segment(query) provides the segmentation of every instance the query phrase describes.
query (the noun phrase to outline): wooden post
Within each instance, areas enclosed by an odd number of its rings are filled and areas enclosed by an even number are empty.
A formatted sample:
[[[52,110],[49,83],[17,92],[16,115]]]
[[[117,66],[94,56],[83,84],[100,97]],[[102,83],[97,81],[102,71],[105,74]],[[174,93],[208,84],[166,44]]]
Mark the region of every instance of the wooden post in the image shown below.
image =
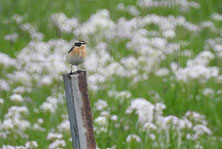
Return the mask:
[[[71,74],[69,73],[63,74],[63,78],[65,87],[65,91],[66,95],[68,110],[69,117],[71,130],[73,149],[96,149],[96,145],[94,135],[91,110],[88,94],[88,91],[86,75],[86,71],[78,71]]]

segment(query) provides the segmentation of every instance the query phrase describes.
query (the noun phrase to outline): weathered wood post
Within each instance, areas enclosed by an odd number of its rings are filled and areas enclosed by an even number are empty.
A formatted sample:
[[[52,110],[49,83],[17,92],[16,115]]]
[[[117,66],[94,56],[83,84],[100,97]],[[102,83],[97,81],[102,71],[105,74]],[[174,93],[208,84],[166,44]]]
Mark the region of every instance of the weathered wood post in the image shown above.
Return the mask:
[[[69,117],[71,130],[73,149],[96,149],[96,145],[94,135],[91,110],[88,94],[88,91],[86,75],[86,71],[78,71],[71,74],[67,73],[63,74],[63,78],[65,87],[65,91],[66,95],[68,110]]]

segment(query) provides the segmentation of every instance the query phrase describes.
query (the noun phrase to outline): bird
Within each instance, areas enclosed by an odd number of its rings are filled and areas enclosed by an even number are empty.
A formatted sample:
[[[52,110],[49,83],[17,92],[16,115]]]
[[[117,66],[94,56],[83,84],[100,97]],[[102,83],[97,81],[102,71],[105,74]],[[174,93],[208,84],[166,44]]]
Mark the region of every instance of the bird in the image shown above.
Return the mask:
[[[68,52],[66,56],[66,62],[72,65],[71,66],[70,74],[72,74],[72,67],[73,65],[77,66],[78,72],[79,70],[79,65],[83,63],[85,61],[86,53],[86,42],[81,40],[77,40],[74,45]]]

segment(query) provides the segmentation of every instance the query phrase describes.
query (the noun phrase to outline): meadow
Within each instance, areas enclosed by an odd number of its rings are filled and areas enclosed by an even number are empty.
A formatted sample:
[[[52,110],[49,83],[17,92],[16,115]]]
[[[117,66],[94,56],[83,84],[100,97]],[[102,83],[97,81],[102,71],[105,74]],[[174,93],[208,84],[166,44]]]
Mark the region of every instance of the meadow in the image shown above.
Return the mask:
[[[118,1],[82,0],[69,0],[65,1],[57,0],[0,0],[0,149],[67,149],[72,148],[70,129],[62,74],[70,71],[70,66],[64,62],[65,56],[76,40],[81,39],[87,42],[87,57],[81,69],[87,70],[87,75],[97,149],[222,149],[222,21],[222,0],[122,0]]]

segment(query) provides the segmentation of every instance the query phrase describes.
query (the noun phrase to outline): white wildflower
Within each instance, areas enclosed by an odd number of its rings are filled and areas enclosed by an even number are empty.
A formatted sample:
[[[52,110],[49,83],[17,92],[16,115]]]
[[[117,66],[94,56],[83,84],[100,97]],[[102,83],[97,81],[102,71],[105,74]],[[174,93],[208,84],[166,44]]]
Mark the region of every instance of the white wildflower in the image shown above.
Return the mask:
[[[70,123],[68,119],[64,120],[60,125],[59,124],[57,128],[58,128],[60,132],[66,131],[66,132],[70,131]]]
[[[44,122],[43,118],[40,118],[36,121],[38,121],[38,123],[42,124]]]
[[[182,56],[191,57],[193,55],[192,51],[188,50],[183,50],[182,52]]]
[[[131,92],[127,91],[128,90],[120,91],[110,90],[109,89],[108,94],[110,97],[115,97],[115,99],[121,101],[119,102],[123,102],[125,100],[123,99],[128,99],[132,96]]]
[[[111,146],[113,147],[107,148],[108,149],[116,149],[116,145]]]
[[[100,114],[100,116],[110,117],[108,116],[110,116],[110,112],[106,111],[102,111]]]
[[[125,131],[129,130],[130,126],[129,128],[129,125],[125,125],[124,128]]]
[[[172,29],[168,30],[167,30],[163,32],[163,36],[167,38],[174,38],[176,35],[175,31]]]
[[[120,3],[116,6],[118,10],[124,10],[125,7],[123,3]]]
[[[127,136],[126,141],[129,142],[133,141],[134,140],[137,142],[141,142],[141,138],[137,135],[133,134],[131,134]]]
[[[42,131],[42,132],[46,131],[46,129],[40,126],[39,123],[34,123],[33,126],[34,131],[35,130]]]
[[[197,3],[193,1],[183,0],[171,0],[167,1],[161,0],[156,1],[154,0],[138,0],[138,2],[137,2],[139,6],[144,7],[149,7],[147,8],[154,7],[167,7],[171,8],[172,7],[176,7],[176,6],[180,8],[181,11],[187,11],[192,8],[200,8],[200,5]]]
[[[153,119],[154,109],[154,105],[150,103],[150,102],[143,98],[136,98],[138,99],[134,99],[131,103],[130,107],[128,108],[135,109],[137,114],[138,114],[139,118],[139,121],[143,124],[147,122],[151,122]]]
[[[25,145],[25,146],[27,149],[32,148],[37,148],[38,147],[38,143],[35,141],[28,141],[30,142],[26,142]]]
[[[203,149],[203,146],[199,144],[196,144],[195,147],[195,149]]]
[[[4,99],[0,98],[0,105],[3,104],[4,104]]]
[[[155,116],[162,116],[163,111],[162,113],[162,111],[167,108],[166,107],[163,103],[156,103],[155,106]]]
[[[60,139],[64,136],[63,135],[59,133],[55,133],[49,132],[51,133],[48,133],[47,139],[50,140],[56,139]]]
[[[107,102],[101,99],[99,99],[95,104],[96,109],[98,110],[102,110],[108,106]]]
[[[205,29],[203,28],[208,28],[209,29],[213,32],[217,32],[218,30],[215,26],[213,22],[211,21],[204,21],[200,24],[201,28]]]
[[[97,117],[94,121],[95,125],[94,128],[95,132],[99,133],[103,132],[107,132],[108,130],[107,125],[108,127],[108,121],[106,116],[101,116]]]
[[[7,74],[8,79],[12,82],[20,82],[26,86],[31,86],[31,77],[27,72],[23,71],[17,71],[12,74]]]
[[[53,83],[53,81],[51,77],[52,76],[47,75],[43,77],[40,83],[42,85],[49,85]]]
[[[10,89],[9,84],[5,81],[7,80],[1,80],[0,78],[0,90],[3,90],[8,91]]]
[[[187,113],[186,111],[184,118],[189,119],[187,120],[194,121],[196,123],[203,124],[201,125],[206,125],[207,123],[205,119],[205,116],[201,114],[194,111],[188,111]]]
[[[113,31],[115,27],[115,23],[109,18],[109,13],[108,11],[104,9],[105,10],[98,10],[96,13],[96,14],[91,15],[90,19],[86,22],[79,26],[74,32],[74,34],[78,35],[82,35],[86,40],[90,34],[91,35],[97,33],[97,37],[96,35],[95,40],[104,36],[108,38],[110,38],[110,35],[112,35],[112,31]]]
[[[138,16],[140,13],[137,8],[137,7],[130,5],[131,6],[127,6],[127,8],[126,8],[129,13],[130,14],[134,16]]]
[[[106,117],[104,116],[100,116],[98,117],[93,121],[97,124],[103,126],[107,126],[108,125],[108,121]]]
[[[203,91],[203,95],[206,96],[210,96],[214,95],[215,91],[213,89],[209,88],[205,88]]]
[[[204,49],[207,50],[211,50],[212,49],[216,52],[216,56],[220,58],[222,57],[222,38],[213,38],[215,39],[210,39],[206,40]]]
[[[194,133],[195,131],[195,135],[193,137],[194,140],[198,139],[199,137],[200,136],[204,134],[211,135],[212,134],[211,130],[204,125],[195,125],[193,128]]]
[[[103,75],[97,74],[92,74],[94,75],[90,75],[87,79],[89,83],[89,86],[91,89],[96,91],[97,90],[100,88],[99,85],[101,83],[105,82],[105,79]]]
[[[26,149],[26,147],[24,146],[17,146],[7,145],[3,145],[1,149]]]
[[[54,13],[53,15],[52,13],[51,19],[52,23],[59,28],[60,31],[66,33],[72,33],[73,30],[77,27],[78,27],[79,23],[78,25],[78,20],[75,18],[70,18],[72,19],[67,18],[65,14],[63,13]]]
[[[17,24],[19,24],[23,21],[24,17],[20,15],[16,14],[14,16],[13,14],[13,18],[12,16],[13,20],[15,20]]]
[[[116,115],[112,115],[111,118],[112,121],[117,121],[118,120],[118,116]]]
[[[147,122],[143,125],[143,129],[147,131],[148,129],[148,131],[151,130],[156,130],[157,128],[157,127],[154,123],[148,122]]]
[[[187,61],[187,67],[185,68],[180,68],[174,71],[174,72],[176,75],[177,80],[180,80],[186,82],[192,80],[197,79],[202,82],[203,82],[211,78],[216,77],[218,76],[219,72],[219,71],[218,67],[209,67],[207,66],[211,59],[215,58],[214,57],[213,53],[212,53],[209,51],[204,51],[202,52],[201,52],[193,59]]]
[[[49,145],[49,149],[63,148],[66,146],[66,142],[63,140],[56,140]]]
[[[148,135],[150,136],[149,137],[153,140],[157,139],[156,138],[156,135],[152,133]]]
[[[24,23],[26,24],[21,24],[20,28],[24,31],[31,32],[36,30],[36,28],[32,25],[28,23]]]
[[[158,76],[166,76],[170,73],[169,72],[168,68],[161,68],[154,73]]]
[[[6,40],[12,42],[16,42],[17,38],[18,40],[19,34],[17,33],[13,33],[9,34],[5,36],[4,35],[4,40]]]
[[[49,111],[50,112],[55,112],[57,108],[58,99],[53,97],[49,97],[46,99],[46,103],[45,101],[41,106],[40,104],[40,109],[44,111],[45,112]]]
[[[8,109],[8,113],[6,113],[4,117],[6,118],[3,120],[2,127],[3,128],[7,130],[10,129],[14,129],[15,127],[19,129],[17,130],[24,130],[30,127],[30,122],[22,118],[22,114],[28,114],[28,112],[29,112],[27,107],[23,107],[13,106]]]
[[[13,89],[13,91],[14,94],[21,94],[25,92],[30,92],[30,90],[29,89],[22,86],[19,86]]]
[[[153,99],[158,101],[162,101],[163,100],[159,94],[159,93],[153,90],[149,91],[148,93],[152,98]],[[159,106],[162,107],[165,105],[163,105]],[[158,107],[159,105],[158,104],[157,102]]]
[[[218,13],[213,13],[211,16],[212,19],[216,21],[222,21],[222,15]]]
[[[222,82],[222,75],[218,75],[216,78],[216,82],[221,84]]]
[[[12,58],[11,58],[7,55],[3,53],[0,52],[0,66],[1,64],[6,67],[13,66],[15,66],[16,62],[16,60]]]
[[[45,36],[41,33],[37,31],[36,27],[35,27],[32,25],[28,23],[24,23],[26,24],[21,24],[20,27],[22,30],[28,32],[33,40],[42,40],[44,37]]]
[[[28,108],[24,106],[13,106],[9,108],[8,111],[8,112],[5,116],[5,118],[10,118],[14,117],[21,118],[21,114],[24,113],[25,114],[29,113]]]
[[[179,68],[179,64],[174,62],[172,62],[171,64],[170,62],[170,67],[172,70],[173,71],[177,71]]]
[[[21,95],[17,94],[14,94],[10,96],[10,100],[16,102],[20,102],[24,101],[24,100]]]

